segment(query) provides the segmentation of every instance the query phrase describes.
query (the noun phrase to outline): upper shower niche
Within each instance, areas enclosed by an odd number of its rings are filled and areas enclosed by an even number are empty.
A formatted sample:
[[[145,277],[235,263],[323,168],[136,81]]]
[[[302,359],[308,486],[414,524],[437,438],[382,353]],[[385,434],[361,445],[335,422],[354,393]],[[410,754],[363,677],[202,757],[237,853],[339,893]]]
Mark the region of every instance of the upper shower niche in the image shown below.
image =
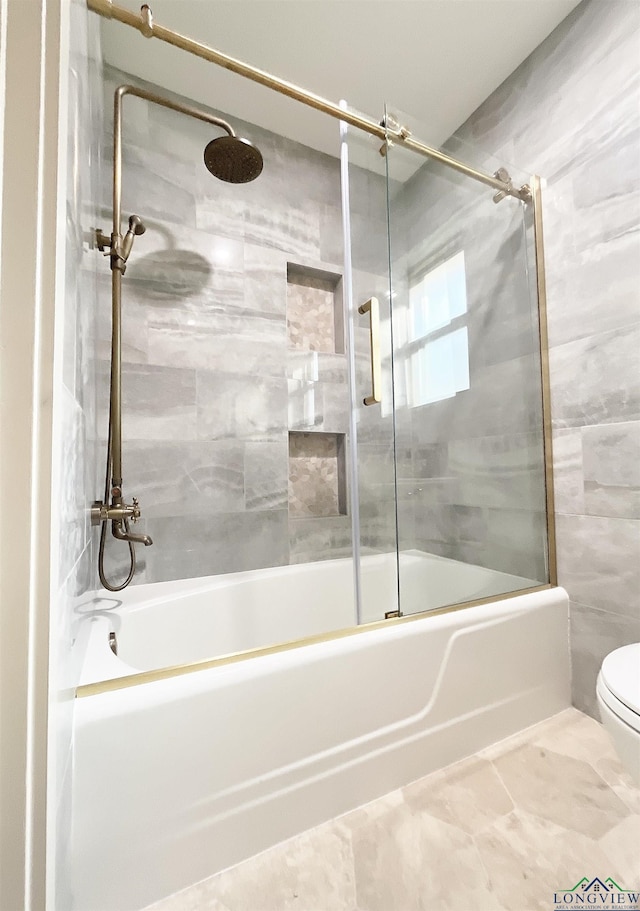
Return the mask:
[[[344,326],[342,296],[342,275],[293,263],[287,263],[287,330],[289,347],[300,350],[341,354],[345,354]]]

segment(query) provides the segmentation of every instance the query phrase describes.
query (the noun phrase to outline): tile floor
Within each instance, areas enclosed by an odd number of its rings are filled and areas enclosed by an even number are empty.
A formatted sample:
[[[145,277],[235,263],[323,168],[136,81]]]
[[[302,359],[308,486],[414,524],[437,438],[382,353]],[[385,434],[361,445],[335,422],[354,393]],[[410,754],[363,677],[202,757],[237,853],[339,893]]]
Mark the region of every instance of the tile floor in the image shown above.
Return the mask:
[[[411,911],[546,911],[553,908],[553,892],[571,888],[584,876],[612,877],[623,889],[640,889],[640,794],[621,767],[602,725],[574,709],[569,709],[534,727],[274,848],[149,907],[147,911]]]

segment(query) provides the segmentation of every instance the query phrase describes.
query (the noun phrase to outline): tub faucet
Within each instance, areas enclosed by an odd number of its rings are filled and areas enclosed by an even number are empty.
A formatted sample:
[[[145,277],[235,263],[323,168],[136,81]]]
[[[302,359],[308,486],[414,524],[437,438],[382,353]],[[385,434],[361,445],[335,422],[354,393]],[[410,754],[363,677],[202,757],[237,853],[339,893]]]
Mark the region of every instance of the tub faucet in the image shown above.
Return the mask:
[[[153,542],[151,537],[146,534],[140,534],[129,531],[127,523],[123,520],[116,520],[112,522],[112,533],[115,538],[134,543],[141,543],[149,547]]]
[[[91,519],[92,525],[97,525],[111,520],[112,526],[112,533],[115,538],[134,543],[141,543],[149,547],[153,542],[150,536],[145,534],[137,534],[130,531],[128,524],[130,518],[134,524],[140,517],[141,513],[137,498],[133,497],[132,504],[125,504],[119,488],[113,488],[111,506],[100,501],[96,501],[91,508]]]

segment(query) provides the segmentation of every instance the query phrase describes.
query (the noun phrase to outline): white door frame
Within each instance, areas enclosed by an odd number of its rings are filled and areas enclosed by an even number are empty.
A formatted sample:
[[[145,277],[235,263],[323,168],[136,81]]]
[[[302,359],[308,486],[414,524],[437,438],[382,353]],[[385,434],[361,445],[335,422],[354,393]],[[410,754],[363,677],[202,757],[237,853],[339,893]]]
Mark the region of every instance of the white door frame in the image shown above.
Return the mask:
[[[0,215],[0,907],[5,911],[40,911],[45,908],[46,872],[48,672],[50,595],[52,418],[54,329],[56,270],[59,142],[61,138],[59,111],[62,67],[61,24],[68,0],[0,0],[0,165],[2,180],[2,209]]]

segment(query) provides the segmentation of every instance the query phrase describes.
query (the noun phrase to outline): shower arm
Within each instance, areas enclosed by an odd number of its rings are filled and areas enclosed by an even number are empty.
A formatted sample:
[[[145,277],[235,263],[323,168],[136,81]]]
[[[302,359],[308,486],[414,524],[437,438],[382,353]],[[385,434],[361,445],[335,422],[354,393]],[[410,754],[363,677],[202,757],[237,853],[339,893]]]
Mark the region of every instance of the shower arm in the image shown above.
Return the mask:
[[[131,95],[218,127],[224,129],[230,137],[235,137],[235,132],[228,122],[205,111],[193,106],[171,100],[153,92],[130,85],[121,85],[116,89],[114,97],[114,135],[113,158],[113,234],[119,237],[121,222],[122,170],[122,116],[123,100],[126,95]]]
[[[260,69],[252,66],[155,22],[151,10],[147,4],[143,5],[139,14],[114,4],[112,0],[86,0],[87,8],[108,19],[113,19],[136,29],[146,38],[155,38],[267,87],[385,141],[395,143],[428,158],[435,160],[459,172],[496,190],[494,199],[496,203],[509,196],[528,204],[532,203],[532,187],[526,183],[518,188],[513,182],[505,169],[501,168],[492,175],[477,170],[417,140],[405,126],[377,121],[365,115],[350,111],[318,95]]]
[[[152,92],[130,85],[122,85],[117,88],[114,95],[113,148],[113,224],[110,238],[101,230],[96,231],[97,248],[109,256],[112,275],[112,320],[109,436],[104,500],[94,502],[91,509],[92,524],[97,525],[111,521],[113,536],[121,540],[149,545],[153,542],[148,535],[135,534],[129,530],[128,521],[136,522],[142,515],[135,496],[131,504],[124,503],[122,491],[122,404],[121,385],[122,363],[122,280],[135,235],[144,233],[145,228],[139,216],[133,214],[129,220],[129,229],[124,237],[121,232],[122,206],[122,113],[124,96],[131,95],[221,128],[234,138],[236,133],[228,122],[198,108],[171,100]]]

